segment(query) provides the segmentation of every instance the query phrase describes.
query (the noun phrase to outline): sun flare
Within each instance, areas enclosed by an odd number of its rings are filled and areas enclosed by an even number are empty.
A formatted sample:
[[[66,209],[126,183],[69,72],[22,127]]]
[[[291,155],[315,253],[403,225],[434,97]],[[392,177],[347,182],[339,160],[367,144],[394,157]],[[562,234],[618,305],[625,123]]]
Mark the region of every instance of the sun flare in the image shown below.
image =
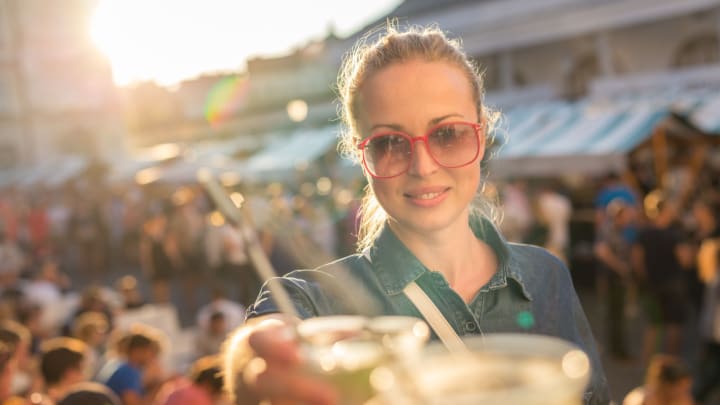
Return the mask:
[[[312,38],[322,38],[327,32],[328,23],[332,21],[340,32],[351,33],[352,29],[399,2],[401,0],[367,0],[363,3],[316,0],[316,7],[308,7],[306,3],[287,0],[264,0],[259,2],[235,0],[99,0],[88,29],[97,48],[109,58],[116,84],[123,85],[138,81],[153,80],[162,85],[171,85],[206,72],[241,71],[248,57],[284,53]]]
[[[101,0],[93,16],[90,29],[91,36],[98,47],[108,58],[112,66],[115,83],[122,85],[139,80],[154,80],[162,84],[171,84],[191,75],[194,67],[191,60],[178,63],[179,43],[186,41],[181,33],[189,28],[183,18],[171,18],[169,12],[174,8],[171,1]]]

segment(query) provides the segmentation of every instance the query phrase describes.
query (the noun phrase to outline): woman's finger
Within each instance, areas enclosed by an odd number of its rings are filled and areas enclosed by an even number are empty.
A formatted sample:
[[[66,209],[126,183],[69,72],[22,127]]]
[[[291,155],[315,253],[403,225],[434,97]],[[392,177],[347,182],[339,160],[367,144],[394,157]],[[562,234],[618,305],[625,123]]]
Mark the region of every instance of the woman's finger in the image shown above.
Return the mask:
[[[337,394],[331,385],[308,374],[301,368],[291,368],[281,365],[269,365],[265,363],[264,369],[254,376],[246,375],[247,379],[254,379],[253,387],[259,397],[268,399],[272,403],[300,403],[310,405],[332,405],[337,403]],[[247,372],[259,371],[260,369],[253,370],[249,367]]]
[[[260,325],[249,335],[248,340],[250,346],[257,356],[268,360],[269,361],[285,364],[289,366],[300,364],[300,355],[294,329],[286,324],[279,323],[273,320],[269,320]]]

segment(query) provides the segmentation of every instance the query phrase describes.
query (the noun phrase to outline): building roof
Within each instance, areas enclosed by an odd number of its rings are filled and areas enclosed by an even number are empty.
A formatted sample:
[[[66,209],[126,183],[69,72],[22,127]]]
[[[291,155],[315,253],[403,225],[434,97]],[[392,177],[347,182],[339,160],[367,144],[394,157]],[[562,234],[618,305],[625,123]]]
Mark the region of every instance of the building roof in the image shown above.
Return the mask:
[[[424,14],[431,13],[436,13],[440,10],[446,10],[447,8],[467,3],[477,3],[486,2],[490,0],[405,0],[390,14],[401,18],[408,17],[413,17]]]

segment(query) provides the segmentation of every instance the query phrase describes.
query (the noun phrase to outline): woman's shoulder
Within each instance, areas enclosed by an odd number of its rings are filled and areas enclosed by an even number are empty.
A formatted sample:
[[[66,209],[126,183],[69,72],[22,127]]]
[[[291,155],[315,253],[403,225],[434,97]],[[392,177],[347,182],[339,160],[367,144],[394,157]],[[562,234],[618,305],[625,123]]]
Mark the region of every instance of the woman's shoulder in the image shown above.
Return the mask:
[[[508,254],[507,265],[511,276],[516,276],[533,284],[559,281],[566,282],[570,282],[570,276],[569,271],[565,263],[559,258],[546,249],[535,245],[516,243],[508,243]]]
[[[355,273],[368,270],[370,263],[361,253],[355,253],[329,262],[312,269],[298,269],[286,274],[285,277],[290,278],[308,279],[309,278],[314,279],[318,278],[333,277],[339,274],[350,273]]]
[[[562,260],[543,247],[529,244],[515,243],[508,243],[509,259],[511,265],[514,263],[521,265],[531,265],[540,267],[551,270],[566,270],[566,265]]]
[[[378,296],[379,287],[369,262],[362,254],[353,254],[323,265],[313,269],[303,269],[293,271],[280,278],[290,294],[295,304],[300,307],[303,314],[312,316],[338,314],[342,313],[377,314],[379,310],[375,304],[373,298]],[[268,311],[255,305],[250,311],[253,316]],[[268,293],[264,287],[261,294]]]
[[[291,271],[280,278],[287,286],[306,291],[337,291],[342,290],[348,286],[356,286],[366,284],[372,277],[372,268],[369,261],[361,254],[352,254],[322,265],[312,269],[300,269]]]

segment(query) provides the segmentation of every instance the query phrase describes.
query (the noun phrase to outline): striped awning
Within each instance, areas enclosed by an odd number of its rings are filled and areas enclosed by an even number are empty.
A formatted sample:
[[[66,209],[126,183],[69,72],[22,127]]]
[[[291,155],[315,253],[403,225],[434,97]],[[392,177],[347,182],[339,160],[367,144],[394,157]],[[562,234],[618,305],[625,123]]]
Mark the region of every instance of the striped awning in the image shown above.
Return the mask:
[[[688,117],[691,123],[706,133],[720,135],[720,91],[719,91],[703,99],[697,104]]]
[[[285,175],[311,163],[337,144],[338,127],[334,126],[328,126],[323,128],[298,130],[289,136],[280,138],[271,143],[248,159],[243,165],[243,175],[254,179],[267,179]]]
[[[720,93],[702,89],[681,92],[673,91],[651,94],[629,94],[621,98],[549,103],[533,106],[524,106],[505,111],[503,120],[495,132],[496,155],[491,163],[491,170],[497,177],[528,175],[533,176],[556,175],[566,173],[597,174],[625,167],[626,154],[650,137],[656,127],[673,113],[687,118],[690,123],[706,133],[720,133]]]

